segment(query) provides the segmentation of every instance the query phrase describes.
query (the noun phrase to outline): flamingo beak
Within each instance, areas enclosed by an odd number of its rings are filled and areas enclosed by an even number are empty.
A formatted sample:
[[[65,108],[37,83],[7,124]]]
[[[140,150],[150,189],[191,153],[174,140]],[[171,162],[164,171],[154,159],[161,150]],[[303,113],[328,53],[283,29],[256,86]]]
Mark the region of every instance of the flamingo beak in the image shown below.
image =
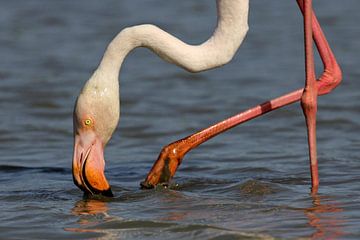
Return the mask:
[[[79,187],[83,191],[88,194],[97,195],[97,194],[109,197],[113,197],[112,191],[104,173],[105,167],[105,162],[104,158],[103,145],[101,141],[94,133],[90,132],[83,132],[75,135],[74,149],[73,164],[72,173],[73,171],[73,178],[75,185]]]

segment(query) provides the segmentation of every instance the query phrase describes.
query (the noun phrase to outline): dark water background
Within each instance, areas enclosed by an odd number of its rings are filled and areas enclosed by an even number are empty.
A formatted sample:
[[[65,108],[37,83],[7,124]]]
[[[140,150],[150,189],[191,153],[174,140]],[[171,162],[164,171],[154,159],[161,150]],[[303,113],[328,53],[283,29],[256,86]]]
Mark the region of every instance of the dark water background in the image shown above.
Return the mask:
[[[133,52],[124,63],[121,78],[122,115],[119,127],[107,149],[107,175],[116,195],[115,199],[83,199],[82,194],[72,183],[71,168],[72,146],[72,111],[74,102],[81,87],[96,67],[107,44],[123,27],[143,23],[154,23],[191,44],[203,42],[211,33],[216,22],[214,1],[201,0],[191,1],[94,1],[0,0],[0,239],[81,239],[88,238],[111,239],[194,239],[321,238],[360,239],[360,160],[359,156],[360,138],[360,66],[359,62],[360,42],[360,0],[319,0],[314,3],[320,21],[344,72],[344,81],[336,91],[319,99],[318,128],[318,149],[321,187],[317,195],[311,197],[305,126],[299,103],[284,108],[238,127],[210,141],[187,155],[175,178],[171,189],[140,190],[139,185],[164,145],[257,104],[303,86],[304,80],[302,21],[295,1],[251,1],[250,30],[244,43],[234,60],[223,68],[197,74],[191,74],[162,61],[148,50],[140,49]],[[317,58],[318,72],[323,70]]]

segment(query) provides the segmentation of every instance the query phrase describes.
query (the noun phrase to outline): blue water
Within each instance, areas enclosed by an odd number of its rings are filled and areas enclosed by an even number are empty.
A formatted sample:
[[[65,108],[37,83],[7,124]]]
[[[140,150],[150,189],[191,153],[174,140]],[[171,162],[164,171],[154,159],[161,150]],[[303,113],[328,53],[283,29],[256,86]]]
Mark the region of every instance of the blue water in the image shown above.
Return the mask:
[[[319,98],[318,124],[318,144],[320,187],[318,195],[311,195],[305,127],[301,109],[297,103],[237,127],[213,139],[187,155],[169,188],[157,188],[153,190],[140,190],[139,184],[145,177],[161,149],[165,145],[257,104],[304,86],[302,19],[294,1],[270,1],[252,0],[250,8],[250,30],[243,45],[232,62],[221,68],[198,74],[191,74],[161,60],[148,50],[137,49],[125,60],[120,77],[122,109],[120,124],[106,151],[107,167],[106,174],[116,196],[112,199],[98,198],[84,199],[80,190],[73,185],[71,173],[72,143],[72,111],[76,96],[99,62],[107,44],[124,27],[144,23],[153,23],[187,42],[194,44],[204,41],[211,34],[216,22],[214,1],[199,0],[195,1],[84,1],[0,0],[0,239],[210,239],[315,238],[360,239],[360,177],[359,138],[360,124],[360,71],[358,58],[360,50],[359,1],[349,0],[342,2],[332,0],[314,1],[315,10],[344,73],[343,83],[331,94]],[[317,56],[318,73],[322,72],[322,65]]]

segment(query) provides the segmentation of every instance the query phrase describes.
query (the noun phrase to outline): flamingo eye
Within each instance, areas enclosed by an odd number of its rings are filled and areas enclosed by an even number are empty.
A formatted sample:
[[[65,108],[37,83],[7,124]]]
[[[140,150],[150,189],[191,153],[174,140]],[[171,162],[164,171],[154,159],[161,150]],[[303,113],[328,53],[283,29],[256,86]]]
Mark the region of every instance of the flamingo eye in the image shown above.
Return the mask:
[[[84,123],[86,126],[90,126],[92,123],[91,119],[86,119],[84,122]]]

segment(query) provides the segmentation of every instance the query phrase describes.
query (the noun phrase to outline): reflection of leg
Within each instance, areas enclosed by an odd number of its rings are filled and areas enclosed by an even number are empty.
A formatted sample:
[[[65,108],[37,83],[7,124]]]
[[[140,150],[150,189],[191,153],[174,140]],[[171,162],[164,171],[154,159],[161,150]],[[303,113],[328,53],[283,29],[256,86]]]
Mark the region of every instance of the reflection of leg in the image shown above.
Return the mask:
[[[311,236],[312,239],[336,239],[346,234],[343,230],[342,227],[345,221],[341,215],[341,213],[343,210],[339,204],[334,202],[328,197],[324,198],[325,203],[321,203],[321,196],[315,194],[311,194],[313,201],[313,206],[304,210],[305,214],[309,220],[309,225],[313,227],[315,231]]]
[[[231,128],[276,109],[282,107],[300,100],[302,97],[304,89],[300,89],[280,97],[256,106],[234,116],[220,122],[201,131],[190,136],[165,146],[162,150],[157,160],[148,174],[144,182],[141,183],[142,187],[146,188],[150,188],[160,183],[168,183],[169,181],[174,175],[183,158],[187,152],[215,136]],[[325,37],[314,13],[312,15],[312,22],[313,36],[321,58],[324,65],[324,71],[316,83],[317,87],[317,93],[320,95],[326,94],[333,90],[341,81],[342,77],[341,71],[331,50]],[[298,0],[299,7],[303,12],[303,0]]]

